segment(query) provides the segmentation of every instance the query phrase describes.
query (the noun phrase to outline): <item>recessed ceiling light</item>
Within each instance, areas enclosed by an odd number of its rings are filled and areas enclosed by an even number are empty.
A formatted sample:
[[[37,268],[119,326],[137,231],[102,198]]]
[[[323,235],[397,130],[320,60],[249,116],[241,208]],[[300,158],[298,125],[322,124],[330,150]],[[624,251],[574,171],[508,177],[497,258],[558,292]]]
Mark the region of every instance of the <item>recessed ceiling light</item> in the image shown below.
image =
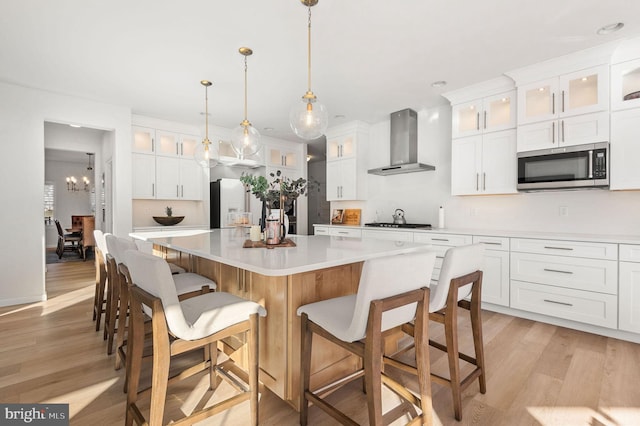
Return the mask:
[[[604,35],[612,33],[617,31],[623,28],[625,23],[619,22],[616,23],[610,24],[602,27],[597,30],[597,34],[600,35]]]
[[[275,129],[272,127],[264,127],[263,130],[266,131],[272,131]]]
[[[76,128],[80,128],[82,127],[81,125],[73,124],[69,124],[70,127]]]
[[[335,115],[334,118],[337,119],[344,119],[345,117],[345,115],[339,114],[337,115]]]
[[[440,81],[433,81],[435,82],[431,83],[431,86],[435,88],[447,86],[447,82],[443,80],[438,80]]]

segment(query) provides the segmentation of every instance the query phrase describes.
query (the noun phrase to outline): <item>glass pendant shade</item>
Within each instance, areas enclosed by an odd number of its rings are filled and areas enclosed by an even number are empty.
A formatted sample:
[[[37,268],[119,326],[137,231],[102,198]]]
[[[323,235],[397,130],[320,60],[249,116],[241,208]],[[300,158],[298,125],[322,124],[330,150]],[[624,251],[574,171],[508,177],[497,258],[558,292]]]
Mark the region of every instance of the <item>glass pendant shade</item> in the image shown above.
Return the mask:
[[[324,134],[328,126],[328,111],[324,105],[316,101],[312,103],[303,98],[302,101],[294,105],[290,112],[290,125],[295,134],[300,138],[308,140],[316,139]]]
[[[233,129],[231,137],[231,144],[239,159],[247,159],[256,154],[257,154],[261,147],[261,136],[257,129],[256,129],[249,123],[242,122],[244,123]]]
[[[194,155],[194,159],[202,168],[207,169],[215,167],[218,163],[218,152],[214,148],[212,143],[207,143],[203,142],[198,145],[195,150]]]

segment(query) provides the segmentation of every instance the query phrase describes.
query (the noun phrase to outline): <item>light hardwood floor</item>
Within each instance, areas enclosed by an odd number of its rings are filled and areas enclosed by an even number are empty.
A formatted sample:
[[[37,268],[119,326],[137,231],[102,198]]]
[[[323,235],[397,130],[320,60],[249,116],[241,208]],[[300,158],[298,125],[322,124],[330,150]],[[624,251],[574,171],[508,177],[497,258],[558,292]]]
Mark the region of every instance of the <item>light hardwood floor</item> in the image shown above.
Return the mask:
[[[454,421],[449,390],[433,383],[433,401],[437,425],[640,425],[640,345],[485,311],[483,318],[488,383],[486,395],[479,394],[477,382],[463,394],[463,422]],[[34,304],[0,308],[0,401],[28,403],[70,403],[71,425],[119,425],[124,423],[125,395],[123,391],[123,370],[114,371],[114,356],[107,356],[101,332],[95,332],[91,318],[95,270],[92,262],[77,262],[48,265],[47,279],[48,301]],[[211,397],[203,376],[196,376],[171,388],[167,420]],[[298,425],[296,412],[268,391],[263,391],[260,403],[260,425]],[[362,424],[367,422],[365,398],[361,391],[361,383],[356,381],[330,396],[337,406]],[[200,423],[204,425],[245,425],[248,418],[248,403]],[[314,407],[310,407],[310,425],[333,425],[333,421]],[[461,319],[461,350],[470,351],[471,343],[468,320]],[[446,368],[446,361],[440,352],[432,351],[432,369],[442,371]],[[437,339],[443,332],[435,324],[429,331]],[[385,404],[394,405],[394,397],[385,391]],[[410,387],[413,379],[407,378]]]

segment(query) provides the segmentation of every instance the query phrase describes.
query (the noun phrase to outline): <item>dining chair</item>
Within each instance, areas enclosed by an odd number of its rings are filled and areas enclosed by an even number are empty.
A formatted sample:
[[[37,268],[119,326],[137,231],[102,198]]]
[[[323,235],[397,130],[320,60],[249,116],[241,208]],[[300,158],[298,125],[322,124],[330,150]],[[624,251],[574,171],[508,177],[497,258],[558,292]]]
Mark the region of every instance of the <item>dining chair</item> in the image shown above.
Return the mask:
[[[444,325],[445,344],[429,339],[429,345],[448,354],[449,379],[437,374],[431,373],[431,378],[434,382],[451,388],[455,418],[462,421],[462,402],[461,393],[478,378],[480,393],[486,393],[486,378],[481,313],[481,297],[484,257],[484,247],[481,243],[463,246],[453,247],[446,251],[437,284],[432,284],[429,308],[429,320],[439,323]],[[470,312],[470,317],[475,357],[459,351],[458,324],[458,307]],[[474,367],[465,377],[461,377],[460,359]],[[398,363],[392,359],[387,363],[414,373],[415,369]],[[413,324],[405,324],[404,331],[414,335]]]
[[[101,231],[96,229],[93,232],[95,243],[95,255],[96,277],[96,282],[94,298],[93,313],[93,320],[96,321],[96,331],[99,331],[101,322],[101,318],[104,313],[106,313],[106,303],[107,301],[105,297],[107,282],[106,257],[108,250],[107,251],[105,236],[110,234],[106,234]]]
[[[80,247],[81,235],[72,233],[65,234],[60,223],[57,219],[54,219],[56,226],[58,234],[58,239],[56,252],[60,260],[66,251],[78,252],[80,255]]]
[[[204,347],[208,358],[185,370],[178,377],[185,378],[203,371],[209,371],[209,388],[215,392],[219,378],[229,381],[240,393],[211,405],[190,413],[175,423],[192,424],[249,400],[250,416],[246,424],[258,425],[258,367],[259,363],[258,336],[259,316],[266,317],[267,311],[259,304],[225,292],[206,293],[180,301],[168,264],[164,259],[135,250],[128,250],[123,254],[134,285],[131,289],[130,308],[131,314],[128,383],[125,425],[140,424],[158,425],[163,424],[169,379],[169,368],[172,357]],[[239,383],[238,376],[229,376],[228,370],[238,368],[230,358],[219,364],[216,345],[219,340],[241,333],[247,333],[248,373],[248,389]],[[137,402],[145,335],[144,314],[151,318],[152,326],[153,349],[151,398],[148,418],[143,415]]]
[[[330,387],[332,391],[354,379],[363,375],[367,398],[368,414],[368,423],[373,426],[388,423],[400,414],[396,408],[382,415],[382,383],[410,404],[414,422],[430,425],[432,421],[431,393],[429,377],[430,371],[428,344],[428,314],[429,292],[428,285],[435,261],[435,253],[431,250],[366,260],[363,265],[357,294],[330,299],[301,306],[296,310],[302,321],[300,425],[305,426],[308,420],[309,401],[342,424],[351,425],[358,424],[322,398],[322,390],[311,391],[310,387],[312,344],[314,334],[320,336],[360,357],[365,367],[359,373]],[[383,369],[383,346],[385,332],[414,320],[416,353],[418,358],[418,396],[411,392],[398,382],[387,375]],[[420,408],[421,414],[417,415],[412,406]]]

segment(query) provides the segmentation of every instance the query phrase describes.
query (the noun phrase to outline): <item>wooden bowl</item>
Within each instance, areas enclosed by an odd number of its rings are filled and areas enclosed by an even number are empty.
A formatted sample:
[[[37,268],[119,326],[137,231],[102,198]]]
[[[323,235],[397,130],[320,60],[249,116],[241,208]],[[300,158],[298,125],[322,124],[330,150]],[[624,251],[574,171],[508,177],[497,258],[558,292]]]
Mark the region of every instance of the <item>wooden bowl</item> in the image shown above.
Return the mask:
[[[183,220],[185,216],[153,216],[153,218],[157,223],[162,225],[167,226],[175,225],[179,223]]]

